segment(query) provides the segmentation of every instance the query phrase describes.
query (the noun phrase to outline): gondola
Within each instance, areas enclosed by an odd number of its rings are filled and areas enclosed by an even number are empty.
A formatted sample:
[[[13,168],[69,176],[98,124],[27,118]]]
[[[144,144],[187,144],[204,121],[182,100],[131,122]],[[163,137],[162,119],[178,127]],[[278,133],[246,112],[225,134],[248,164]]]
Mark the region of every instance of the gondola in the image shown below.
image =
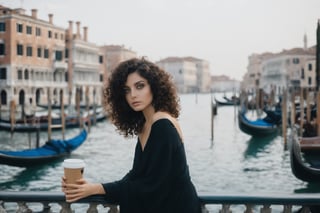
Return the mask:
[[[246,117],[246,111],[244,110],[239,110],[238,115],[238,122],[240,130],[249,135],[257,137],[267,136],[278,133],[279,129],[279,125],[281,120],[281,118],[270,117],[271,113],[268,116],[268,114],[263,118],[259,118],[255,120],[251,120]]]
[[[0,164],[3,164],[11,166],[22,167],[28,167],[45,164],[46,163],[66,156],[76,149],[84,143],[87,137],[87,130],[84,128],[78,135],[70,139],[65,140],[53,139],[47,142],[42,146],[38,148],[22,150],[23,151],[0,151]]]
[[[0,119],[0,130],[16,132],[29,132],[44,131],[48,130],[48,116],[37,117],[29,118],[25,120],[21,119],[16,121],[12,124],[11,124],[10,120]],[[95,116],[94,115],[94,111],[92,110],[88,113],[84,113],[81,120],[84,124],[88,124],[89,122],[93,123],[94,121],[99,122],[105,120],[107,116],[106,115],[102,108],[97,108]],[[67,115],[65,118],[65,128],[78,128],[80,125],[80,119],[75,115]],[[51,120],[51,130],[62,130],[62,121],[61,117],[53,116]]]
[[[218,106],[232,106],[236,105],[236,106],[240,104],[240,101],[237,99],[230,99],[226,97],[225,96],[223,100],[217,100],[219,99],[215,98],[215,101]]]
[[[319,183],[320,181],[320,159],[319,155],[313,155],[313,159],[312,159],[310,154],[308,159],[307,158],[308,162],[303,158],[301,151],[300,142],[301,138],[300,140],[297,136],[293,136],[295,137],[292,137],[292,143],[290,147],[290,161],[292,173],[296,176],[295,177],[303,181],[310,182],[315,182]],[[304,156],[304,157],[308,157],[308,156]]]
[[[10,120],[0,119],[0,130],[16,132],[34,132],[40,130],[38,131],[48,130],[48,120],[35,118],[36,119],[29,119],[25,122],[22,120],[18,120],[12,124],[11,124]],[[78,117],[76,116],[66,116],[65,119],[65,128],[71,128],[78,127],[80,126]],[[60,130],[62,127],[62,120],[59,116],[58,118],[52,118],[51,123],[51,128],[54,130]]]

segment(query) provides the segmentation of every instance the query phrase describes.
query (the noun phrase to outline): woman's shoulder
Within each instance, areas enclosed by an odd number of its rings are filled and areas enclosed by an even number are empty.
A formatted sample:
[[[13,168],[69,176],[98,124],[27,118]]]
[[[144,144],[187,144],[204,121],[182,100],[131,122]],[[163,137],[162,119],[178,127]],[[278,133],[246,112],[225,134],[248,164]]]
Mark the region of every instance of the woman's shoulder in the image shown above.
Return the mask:
[[[177,118],[172,117],[169,113],[165,112],[156,112],[153,116],[153,124],[156,123],[163,121],[169,121],[173,124],[175,125],[177,124],[178,126],[178,123],[176,119]]]
[[[167,125],[169,124],[173,126],[177,131],[180,136],[181,139],[182,137],[182,132],[180,126],[180,125],[177,119],[170,115],[169,113],[165,112],[156,112],[153,117],[153,125],[157,124],[158,125]]]

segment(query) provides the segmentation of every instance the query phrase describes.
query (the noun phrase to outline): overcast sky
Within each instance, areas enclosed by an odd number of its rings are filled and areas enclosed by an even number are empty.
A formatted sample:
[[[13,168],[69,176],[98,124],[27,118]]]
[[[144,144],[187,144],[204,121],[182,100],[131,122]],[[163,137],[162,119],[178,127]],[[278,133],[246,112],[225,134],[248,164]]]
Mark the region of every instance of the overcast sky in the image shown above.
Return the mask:
[[[320,0],[87,0],[0,0],[0,4],[13,8],[22,7],[26,10],[27,14],[31,16],[31,9],[38,9],[38,18],[48,20],[48,13],[54,14],[53,21],[55,25],[67,28],[69,20],[81,22],[81,27],[88,26],[88,37],[89,41],[98,45],[122,45],[133,50],[140,56],[148,56],[149,60],[156,61],[171,56],[191,56],[205,60],[210,63],[210,70],[213,75],[220,75],[224,74],[236,79],[241,80],[247,69],[248,61],[248,56],[254,53],[272,52],[276,53],[284,49],[289,49],[297,47],[303,47],[303,37],[306,33],[308,40],[308,46],[316,45],[316,33],[317,23],[320,16]]]

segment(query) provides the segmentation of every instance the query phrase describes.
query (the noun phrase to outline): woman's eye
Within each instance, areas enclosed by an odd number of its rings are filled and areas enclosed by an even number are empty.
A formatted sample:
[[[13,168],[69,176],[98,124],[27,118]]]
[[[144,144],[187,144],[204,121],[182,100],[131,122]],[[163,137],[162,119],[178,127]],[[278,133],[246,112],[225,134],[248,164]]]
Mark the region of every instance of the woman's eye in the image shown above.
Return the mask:
[[[144,86],[144,84],[137,84],[136,88],[138,89],[142,89]]]
[[[124,93],[127,94],[131,91],[130,90],[129,88],[124,88]]]

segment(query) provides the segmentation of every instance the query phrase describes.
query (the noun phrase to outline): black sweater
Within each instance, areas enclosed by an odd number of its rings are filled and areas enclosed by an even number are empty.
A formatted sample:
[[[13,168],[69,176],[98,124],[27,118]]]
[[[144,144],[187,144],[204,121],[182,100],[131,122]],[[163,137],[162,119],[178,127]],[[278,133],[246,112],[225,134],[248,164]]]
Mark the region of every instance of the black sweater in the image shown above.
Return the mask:
[[[120,204],[120,212],[123,213],[176,213],[200,213],[201,211],[199,200],[195,188],[192,183],[190,177],[183,143],[176,129],[169,119],[159,119],[152,125],[150,135],[143,151],[139,141],[139,139],[136,145],[133,166],[131,170],[121,180],[110,183],[103,184],[108,199]]]

